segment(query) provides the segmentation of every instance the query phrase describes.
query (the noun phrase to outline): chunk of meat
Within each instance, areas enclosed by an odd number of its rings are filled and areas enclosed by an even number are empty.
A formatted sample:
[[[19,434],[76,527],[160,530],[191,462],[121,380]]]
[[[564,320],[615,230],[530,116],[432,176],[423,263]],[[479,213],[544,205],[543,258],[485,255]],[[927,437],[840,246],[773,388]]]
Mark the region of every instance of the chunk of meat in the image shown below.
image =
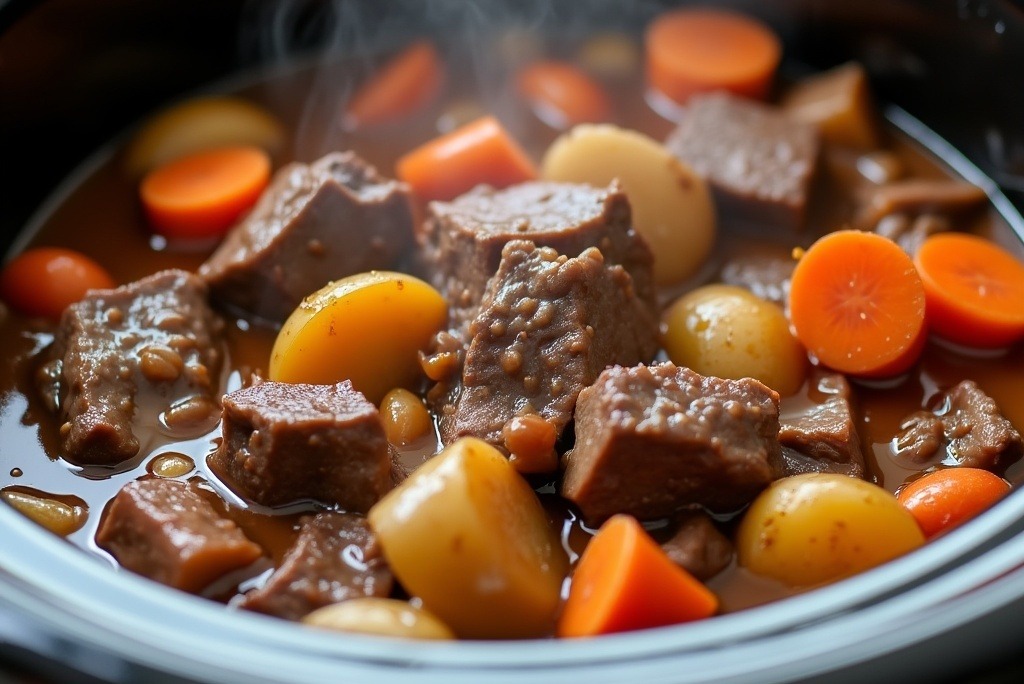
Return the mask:
[[[319,607],[358,597],[388,597],[393,585],[393,576],[383,556],[375,536],[362,516],[328,512],[302,518],[299,537],[285,554],[281,564],[262,587],[247,593],[240,604],[241,608],[296,621]]]
[[[720,277],[723,283],[739,286],[749,290],[760,298],[785,306],[788,301],[789,289],[793,271],[797,262],[789,253],[759,249],[740,252],[727,259],[720,272]]]
[[[140,433],[173,430],[180,438],[197,437],[214,427],[219,412],[217,407],[218,379],[223,358],[222,341],[223,321],[208,307],[206,285],[194,275],[183,271],[167,270],[112,290],[94,290],[65,310],[52,351],[53,360],[43,378],[57,385],[43,392],[59,398],[59,412],[63,421],[60,431],[64,458],[78,464],[111,465],[130,459],[140,451]]]
[[[667,363],[654,366],[613,367],[603,371],[594,384],[581,391],[575,417],[576,445],[566,456],[562,495],[576,504],[588,522],[597,523],[617,513],[627,513],[642,520],[664,517],[688,506],[699,505],[714,511],[733,511],[750,502],[760,491],[781,474],[782,465],[779,441],[779,394],[754,379],[730,380],[701,376],[691,370]]]
[[[810,406],[794,414],[784,414],[780,419],[779,442],[790,450],[783,453],[783,459],[786,464],[786,475],[808,472],[832,472],[863,478],[865,473],[863,452],[851,404],[851,390],[845,378],[838,374],[828,374],[819,379],[817,385],[819,392],[825,395],[825,400]]]
[[[928,237],[935,234],[952,230],[953,226],[952,222],[945,216],[933,214],[923,214],[912,219],[904,214],[891,214],[881,218],[873,230],[877,233],[894,241],[910,256],[914,256]]]
[[[911,179],[882,185],[871,193],[859,213],[857,224],[867,229],[873,229],[884,217],[895,214],[902,214],[914,217],[925,214],[935,214],[953,218],[961,217],[984,206],[987,201],[987,195],[983,190],[969,183],[956,180]]]
[[[482,186],[452,201],[430,203],[425,224],[425,259],[433,283],[450,303],[450,327],[461,331],[478,313],[489,280],[497,271],[505,244],[514,240],[529,240],[539,246],[550,247],[572,258],[590,247],[598,247],[608,263],[621,265],[631,275],[637,296],[656,312],[651,253],[645,241],[633,228],[629,201],[617,183],[601,189],[581,184],[542,182],[528,182],[500,190]]]
[[[701,581],[706,581],[715,576],[729,565],[734,553],[733,544],[715,525],[712,519],[705,513],[699,510],[685,512],[677,516],[675,521],[676,527],[675,531],[669,539],[660,545],[671,560]]]
[[[818,164],[819,136],[815,126],[792,118],[778,109],[726,93],[715,93],[691,98],[685,119],[666,139],[666,148],[709,182],[714,194],[719,215],[719,225],[726,229],[752,228],[770,232],[794,232],[804,225],[809,191]]]
[[[982,391],[973,380],[964,380],[948,393],[949,409],[943,417],[944,432],[948,441],[948,453],[959,465],[996,471],[1001,470],[1020,457],[1022,448],[1021,435],[1000,412],[994,400]]]
[[[334,152],[308,165],[295,162],[279,170],[253,210],[232,230],[211,257],[199,269],[198,274],[208,283],[216,300],[276,323],[283,321],[306,296],[334,280],[365,271],[395,269],[414,244],[413,212],[410,192],[404,183],[384,178],[376,170],[352,152]]]
[[[1024,445],[1020,434],[1000,412],[994,400],[982,391],[973,380],[964,380],[947,392],[938,412],[919,411],[910,415],[902,421],[900,429],[893,441],[896,457],[917,464],[939,461],[968,467],[985,469],[999,473],[1021,456]]]
[[[501,449],[506,447],[503,428],[516,417],[535,413],[553,426],[556,437],[570,421],[580,391],[595,380],[600,372],[612,364],[633,364],[652,359],[657,350],[657,320],[635,293],[631,278],[622,266],[606,264],[601,252],[591,247],[573,259],[527,241],[512,241],[505,246],[500,268],[491,282],[481,310],[469,328],[469,342],[460,373],[440,383],[430,394],[438,407],[440,434],[445,445],[466,434],[479,437]]]
[[[390,487],[392,479],[392,461],[378,409],[346,381],[333,385],[307,385],[267,381],[225,395],[221,443],[211,458],[211,465],[238,493],[251,501],[268,506],[276,506],[303,500],[314,500],[364,514]]]
[[[198,592],[228,572],[246,567],[263,555],[260,547],[247,539],[234,522],[218,514],[210,503],[190,485],[179,481],[164,479],[145,479],[131,482],[124,486],[113,499],[96,535],[97,545],[111,553],[122,567],[166,585],[190,592]]]

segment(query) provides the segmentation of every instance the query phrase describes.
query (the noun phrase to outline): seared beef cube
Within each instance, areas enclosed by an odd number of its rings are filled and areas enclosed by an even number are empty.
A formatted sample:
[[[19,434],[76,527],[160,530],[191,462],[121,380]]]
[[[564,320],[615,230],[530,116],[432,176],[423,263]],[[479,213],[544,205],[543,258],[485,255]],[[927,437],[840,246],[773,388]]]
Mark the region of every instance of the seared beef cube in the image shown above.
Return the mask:
[[[924,464],[932,459],[942,450],[944,459],[946,443],[944,426],[941,418],[932,412],[926,411],[917,411],[906,417],[901,423],[899,432],[894,440],[895,451],[898,458],[917,464]]]
[[[216,300],[271,321],[283,321],[305,297],[335,279],[370,270],[395,268],[414,243],[411,196],[405,184],[385,178],[352,152],[330,154],[309,165],[294,163],[281,169],[249,215],[230,232],[214,254],[199,268],[199,275],[207,281]]]
[[[53,396],[64,397],[60,404],[63,457],[78,464],[113,465],[134,457],[139,452],[142,430],[157,432],[172,428],[181,438],[197,437],[213,427],[218,414],[216,391],[223,354],[220,348],[223,322],[207,305],[205,284],[189,272],[167,270],[115,289],[93,291],[65,310],[54,346],[50,377],[59,384]]]
[[[566,455],[562,494],[577,505],[588,522],[597,523],[615,514],[624,512],[642,520],[668,516],[685,507],[699,505],[714,511],[731,512],[750,502],[759,492],[782,473],[779,441],[779,394],[754,379],[730,380],[701,376],[691,370],[667,363],[655,366],[615,367],[605,370],[594,384],[580,393],[575,416],[576,446]]]
[[[730,540],[718,530],[710,516],[701,511],[687,511],[677,517],[675,522],[677,526],[671,538],[660,545],[671,560],[701,581],[710,579],[728,566],[733,556],[733,546]]]
[[[635,364],[652,358],[658,349],[657,320],[635,293],[630,276],[622,266],[607,264],[599,250],[591,248],[572,258],[526,241],[516,241],[506,244],[499,269],[490,285],[481,310],[470,326],[461,377],[453,378],[454,388],[446,393],[439,388],[433,396],[444,395],[439,413],[441,437],[445,445],[464,435],[477,436],[503,449],[503,427],[516,416],[535,413],[552,424],[559,435],[571,418],[578,394],[610,364]]]
[[[260,547],[248,540],[233,522],[217,513],[211,503],[189,485],[181,481],[162,479],[135,480],[124,486],[113,499],[96,535],[97,545],[111,553],[122,567],[167,585],[190,592],[198,592],[228,572],[246,567],[262,555]]]
[[[1010,464],[1020,458],[1024,444],[1020,434],[1000,412],[994,400],[982,391],[973,380],[964,380],[945,395],[941,410],[937,413],[922,411],[914,413],[904,419],[894,441],[896,457],[920,464],[933,460],[951,462],[959,465],[1001,472]]]
[[[952,230],[953,226],[950,220],[940,215],[930,214],[924,214],[912,220],[906,214],[891,214],[880,219],[874,228],[875,232],[894,241],[909,255],[913,257],[928,238],[935,234]]]
[[[242,608],[296,621],[319,607],[358,597],[388,597],[393,584],[393,577],[383,557],[375,536],[361,515],[327,512],[302,518],[300,535],[286,553],[280,566],[262,587],[248,593],[240,604]]]
[[[810,459],[813,463],[808,463],[802,459],[784,456],[788,474],[808,472],[836,472],[860,478],[864,476],[864,461],[861,444],[851,406],[851,393],[849,385],[842,375],[830,374],[821,378],[817,385],[819,391],[827,397],[822,403],[816,404],[794,415],[783,415],[780,419],[779,441],[782,445]]]
[[[720,225],[726,228],[755,227],[790,232],[800,229],[804,224],[809,191],[817,165],[819,137],[815,126],[792,118],[780,110],[726,93],[715,93],[690,99],[686,118],[665,142],[668,149],[710,183],[719,213]]]
[[[774,252],[760,249],[739,253],[729,258],[722,267],[720,275],[722,282],[744,288],[761,298],[784,306],[788,300],[790,284],[796,262],[790,254],[784,251]]]
[[[425,256],[434,283],[450,303],[451,328],[460,329],[476,315],[490,279],[497,271],[505,244],[514,240],[529,240],[540,246],[550,247],[570,257],[575,257],[589,247],[597,247],[609,263],[622,265],[632,277],[637,295],[655,311],[651,253],[645,241],[633,229],[628,198],[616,183],[604,188],[568,183],[530,182],[499,190],[482,186],[450,202],[431,202],[425,226],[426,239]]]
[[[952,219],[965,216],[985,206],[988,198],[983,190],[969,183],[953,180],[912,179],[885,184],[874,190],[861,210],[857,223],[867,229],[874,229],[884,217],[897,214],[913,217],[929,214],[937,215]]]
[[[948,452],[958,465],[1000,471],[1020,457],[1022,448],[1021,435],[1000,412],[994,400],[982,391],[974,381],[966,380],[961,382],[948,393],[949,409],[943,417],[944,432],[949,441]]]
[[[346,381],[333,385],[315,385],[265,382],[230,393],[223,398],[223,439],[212,457],[212,466],[244,497],[259,504],[274,506],[302,500],[314,500],[364,514],[390,487],[392,462],[378,409]]]

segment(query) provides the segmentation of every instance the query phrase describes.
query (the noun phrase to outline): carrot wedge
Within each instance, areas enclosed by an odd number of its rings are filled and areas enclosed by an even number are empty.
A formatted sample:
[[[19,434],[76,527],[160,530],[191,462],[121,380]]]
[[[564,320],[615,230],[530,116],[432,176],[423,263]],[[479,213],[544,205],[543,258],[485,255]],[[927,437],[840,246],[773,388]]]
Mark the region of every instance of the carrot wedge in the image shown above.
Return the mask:
[[[1024,266],[1014,256],[988,240],[968,234],[949,233],[934,236],[926,240],[915,256],[915,263],[925,288],[928,323],[934,333],[955,343],[978,348],[1000,348],[1024,338]]]
[[[583,637],[655,627],[702,619],[714,614],[718,607],[717,597],[690,574],[672,562],[635,519],[626,515],[617,515],[608,520],[589,543],[576,568],[569,594],[557,627],[558,637]]]
[[[769,91],[782,54],[781,42],[771,29],[750,17],[730,11],[707,8],[683,8],[660,15],[648,28],[645,41],[648,83],[654,88],[678,103],[683,104],[694,94],[716,90],[726,90],[746,97],[764,99]]]
[[[822,237],[807,250],[794,271],[790,289],[790,318],[797,337],[821,363],[841,372],[866,377],[896,376],[907,370],[919,357],[925,343],[925,290],[912,261],[894,242],[877,234],[852,230],[840,230]]]
[[[537,170],[527,155],[494,117],[485,116],[424,144],[401,157],[396,164],[396,172],[399,179],[409,184],[416,195],[424,200],[450,200],[482,183],[500,188],[537,178]]]
[[[420,40],[409,46],[389,61],[369,80],[364,83],[356,90],[347,106],[345,114],[345,126],[350,129],[393,122],[410,115],[431,102],[440,90],[444,79],[444,65],[433,44],[426,40]]]

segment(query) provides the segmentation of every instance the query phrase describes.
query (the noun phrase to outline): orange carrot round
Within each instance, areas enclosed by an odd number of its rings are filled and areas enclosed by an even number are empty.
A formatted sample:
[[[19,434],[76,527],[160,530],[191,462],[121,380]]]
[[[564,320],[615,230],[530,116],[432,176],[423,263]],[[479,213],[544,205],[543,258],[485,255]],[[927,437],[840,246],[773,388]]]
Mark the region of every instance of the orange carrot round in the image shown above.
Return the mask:
[[[141,181],[140,194],[148,218],[155,231],[172,238],[195,239],[221,235],[237,221],[243,213],[253,206],[269,182],[271,167],[269,156],[260,148],[248,146],[220,148],[184,156],[152,171]]]
[[[43,247],[29,250],[21,254],[9,263],[0,274],[0,294],[7,303],[24,315],[42,317],[57,321],[67,306],[80,300],[88,290],[111,288],[115,286],[114,280],[103,267],[85,255],[69,249]]]
[[[1011,487],[1007,481],[986,470],[964,467],[950,467],[927,474],[903,487],[896,497],[916,519],[927,539],[952,528],[974,517],[1007,494]]]
[[[483,183],[499,188],[537,178],[536,168],[525,152],[494,117],[485,116],[424,144],[401,157],[396,164],[397,177],[410,185],[414,193],[424,200],[449,200]]]
[[[347,106],[345,116],[345,127],[350,128],[392,122],[409,116],[432,101],[440,91],[444,78],[444,65],[434,45],[426,40],[420,40],[409,46],[389,61],[355,91]]]
[[[589,543],[579,561],[572,579],[569,595],[558,624],[557,635],[561,637],[584,637],[675,624],[709,617],[717,611],[718,601],[715,595],[685,570],[673,563],[636,520],[628,515],[617,515],[607,521]]]
[[[679,103],[684,103],[694,94],[715,90],[725,90],[748,97],[761,99],[766,98],[781,57],[781,43],[771,29],[750,17],[724,10],[703,8],[691,9],[684,8],[662,14],[649,26],[646,36],[647,77],[650,86]]]
[[[958,233],[945,233],[928,238],[917,253],[914,260],[925,288],[928,324],[933,333],[954,342],[973,347],[996,348],[1008,345],[1024,338],[1024,266],[1006,251],[989,241],[973,235]]]
[[[790,292],[790,317],[798,339],[825,365],[845,373],[870,377],[883,377],[903,373],[918,359],[924,343],[925,299],[924,288],[911,260],[894,242],[877,234],[851,230],[842,230],[824,236],[808,249],[794,270]]]
[[[602,87],[575,65],[559,61],[547,60],[534,63],[519,71],[516,81],[518,91],[531,105],[539,118],[556,128],[566,128],[580,123],[606,121],[611,109],[609,101]]]

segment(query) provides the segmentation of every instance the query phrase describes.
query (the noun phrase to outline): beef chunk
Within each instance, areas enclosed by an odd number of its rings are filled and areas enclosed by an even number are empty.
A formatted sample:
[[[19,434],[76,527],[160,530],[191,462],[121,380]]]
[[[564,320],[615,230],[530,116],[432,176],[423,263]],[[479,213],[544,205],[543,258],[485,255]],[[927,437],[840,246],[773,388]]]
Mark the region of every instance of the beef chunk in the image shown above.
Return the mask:
[[[333,385],[314,385],[266,382],[230,393],[223,398],[223,438],[210,464],[244,497],[259,504],[271,506],[311,499],[364,514],[390,487],[392,462],[378,409],[346,381]]]
[[[124,486],[114,498],[102,521],[96,536],[97,545],[111,553],[122,567],[167,585],[190,592],[198,592],[228,572],[248,566],[262,555],[260,547],[248,540],[233,522],[217,513],[209,501],[184,482],[162,479],[135,480]]]
[[[964,380],[948,392],[939,413],[917,412],[905,418],[894,442],[897,457],[917,463],[924,463],[934,458],[968,467],[981,468],[1000,472],[1021,456],[1024,445],[1020,434],[1006,418],[1002,416],[994,400],[982,391],[973,380]]]
[[[336,279],[370,270],[395,268],[414,243],[412,205],[407,185],[385,178],[352,152],[330,154],[309,165],[294,163],[281,169],[249,215],[230,232],[218,249],[198,270],[218,300],[271,321],[283,321],[304,297]]]
[[[942,450],[944,452],[946,444],[945,432],[942,419],[934,413],[926,411],[917,411],[906,417],[901,423],[899,432],[894,440],[895,451],[898,457],[913,463],[923,464],[929,461]]]
[[[264,586],[248,593],[240,604],[242,608],[295,621],[323,606],[358,597],[387,597],[393,585],[393,578],[374,535],[362,516],[326,512],[302,518],[299,537],[288,550],[281,564]]]
[[[60,429],[64,458],[80,464],[105,465],[118,464],[140,452],[140,434],[172,429],[183,438],[199,436],[213,427],[219,411],[215,397],[223,354],[220,347],[223,322],[206,304],[206,284],[185,271],[164,271],[112,290],[95,290],[65,310],[52,352],[53,359],[45,376],[58,384],[53,396],[62,397],[59,411],[64,422]]]
[[[762,489],[781,474],[778,393],[750,378],[737,381],[701,376],[691,370],[667,363],[655,366],[615,367],[605,370],[593,385],[580,392],[575,418],[576,445],[566,456],[562,495],[577,504],[587,521],[597,523],[617,513],[627,513],[641,519],[665,517],[686,506],[700,505],[716,511],[732,511],[750,502]]]
[[[729,565],[733,556],[733,546],[730,540],[718,530],[711,518],[703,511],[687,511],[677,517],[675,522],[677,526],[674,535],[660,545],[671,560],[701,581],[705,581],[713,577]]]
[[[757,249],[736,254],[730,257],[722,267],[720,277],[724,283],[743,287],[763,299],[775,302],[783,306],[787,303],[792,275],[796,263],[791,254],[781,251],[770,251],[763,249]]]
[[[441,439],[447,444],[464,435],[478,436],[500,448],[504,447],[503,427],[516,416],[536,413],[553,425],[559,435],[571,418],[579,391],[594,381],[609,364],[633,364],[653,358],[657,350],[657,321],[634,293],[631,278],[622,266],[606,264],[601,252],[591,247],[573,259],[526,241],[512,241],[505,246],[500,268],[491,282],[480,312],[471,325],[461,375],[444,382],[431,395],[439,405]]]
[[[708,181],[714,194],[719,214],[720,225],[727,229],[753,226],[772,230],[795,231],[804,223],[809,190],[816,169],[819,146],[818,134],[815,126],[797,120],[774,108],[725,93],[715,93],[690,99],[686,118],[665,142],[669,150]]]
[[[450,202],[431,202],[425,226],[426,239],[425,254],[434,284],[450,303],[451,328],[460,329],[476,315],[489,280],[497,270],[505,244],[513,240],[529,240],[540,246],[551,247],[570,257],[575,257],[588,247],[598,247],[609,263],[622,265],[631,276],[638,297],[655,309],[651,253],[643,239],[632,227],[630,202],[616,183],[604,188],[565,183],[530,182],[500,190],[482,186]]]
[[[783,415],[780,419],[779,441],[783,447],[787,447],[793,451],[784,453],[787,475],[808,472],[836,472],[860,478],[864,476],[864,459],[851,405],[851,394],[849,385],[842,375],[830,374],[818,379],[818,390],[827,397],[823,402],[815,404],[791,415]]]
[[[873,191],[861,209],[857,224],[872,230],[886,216],[897,214],[915,217],[925,214],[935,214],[951,218],[961,217],[983,207],[987,201],[987,196],[983,190],[969,183],[953,180],[913,179],[884,184]]]

